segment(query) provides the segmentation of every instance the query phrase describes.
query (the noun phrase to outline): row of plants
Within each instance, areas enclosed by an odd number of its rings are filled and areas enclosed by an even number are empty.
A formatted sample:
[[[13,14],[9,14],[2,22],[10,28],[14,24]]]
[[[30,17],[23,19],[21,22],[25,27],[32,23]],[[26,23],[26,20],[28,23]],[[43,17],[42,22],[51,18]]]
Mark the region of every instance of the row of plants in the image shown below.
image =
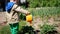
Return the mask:
[[[27,0],[28,3],[29,1],[29,6],[30,8],[41,7],[56,7],[60,6],[60,0]]]
[[[38,16],[42,17],[42,18],[46,16],[47,17],[49,17],[54,16],[52,17],[59,16],[60,14],[60,7],[44,7],[40,8],[30,8],[28,9],[31,13],[33,16]]]
[[[42,20],[46,19],[45,20],[51,19],[49,18],[55,19],[59,17],[60,17],[60,7],[42,7],[40,8],[27,8],[27,10],[29,10],[33,16],[33,17],[37,16],[41,18]],[[18,17],[22,20],[26,20],[26,18],[25,14],[21,14],[20,12],[20,17]]]
[[[58,31],[57,33],[56,29],[54,25],[43,24],[45,25],[41,26],[41,30],[40,33],[43,34],[58,34]]]
[[[58,34],[58,32],[56,30],[55,26],[46,24],[42,25],[44,26],[40,26],[40,34]],[[31,26],[23,26],[22,29],[17,33],[20,34],[36,34],[36,31],[33,30],[35,29]],[[38,33],[38,32],[37,31],[37,33]]]

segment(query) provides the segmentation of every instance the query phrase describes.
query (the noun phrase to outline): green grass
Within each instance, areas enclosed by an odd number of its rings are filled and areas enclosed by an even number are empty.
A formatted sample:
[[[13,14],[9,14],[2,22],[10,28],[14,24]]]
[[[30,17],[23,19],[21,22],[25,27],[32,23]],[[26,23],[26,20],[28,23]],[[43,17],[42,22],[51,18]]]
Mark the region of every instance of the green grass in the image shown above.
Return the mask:
[[[27,22],[25,21],[20,21],[19,25],[19,29],[20,31],[22,27],[26,25]]]
[[[10,29],[9,28],[11,27],[7,26],[2,26],[1,28],[0,26],[1,30],[0,28],[0,34],[8,34],[9,33],[10,34]]]
[[[0,30],[0,34],[11,34],[10,30],[10,26],[9,25],[5,25],[7,26],[0,27],[1,29]],[[19,30],[21,30],[21,29],[26,23],[26,21],[20,21],[19,24]]]

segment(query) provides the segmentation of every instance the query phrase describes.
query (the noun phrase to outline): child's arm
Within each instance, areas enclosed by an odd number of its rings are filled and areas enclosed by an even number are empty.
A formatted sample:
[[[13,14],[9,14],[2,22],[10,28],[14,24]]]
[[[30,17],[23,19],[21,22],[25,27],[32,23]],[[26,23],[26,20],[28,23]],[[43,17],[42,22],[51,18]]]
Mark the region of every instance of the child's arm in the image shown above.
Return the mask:
[[[29,12],[28,11],[24,9],[19,6],[15,9],[14,8],[15,11],[26,14],[27,15],[31,13]]]

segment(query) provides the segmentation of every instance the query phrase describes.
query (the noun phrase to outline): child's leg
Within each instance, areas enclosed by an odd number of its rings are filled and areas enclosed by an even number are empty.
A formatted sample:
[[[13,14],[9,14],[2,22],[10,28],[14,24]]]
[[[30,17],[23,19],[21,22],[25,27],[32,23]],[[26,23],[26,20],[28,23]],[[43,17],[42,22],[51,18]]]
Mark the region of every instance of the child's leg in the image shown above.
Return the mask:
[[[11,33],[12,34],[17,34],[19,27],[19,23],[16,23],[12,24],[8,24],[10,25]]]

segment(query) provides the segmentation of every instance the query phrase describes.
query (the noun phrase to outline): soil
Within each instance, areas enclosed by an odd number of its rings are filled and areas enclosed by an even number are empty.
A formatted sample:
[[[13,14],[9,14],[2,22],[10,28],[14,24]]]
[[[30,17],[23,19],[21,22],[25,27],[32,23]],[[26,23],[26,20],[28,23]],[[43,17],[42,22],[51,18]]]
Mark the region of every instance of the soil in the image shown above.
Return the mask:
[[[33,17],[33,26],[35,29],[36,30],[40,30],[40,26],[42,26],[46,21],[46,20],[42,20],[38,15],[37,17]],[[51,19],[50,17],[47,21],[47,24],[51,25],[55,25],[56,26],[56,30],[59,34],[60,32],[60,21],[58,21],[58,18],[56,22],[55,19],[51,17]]]

